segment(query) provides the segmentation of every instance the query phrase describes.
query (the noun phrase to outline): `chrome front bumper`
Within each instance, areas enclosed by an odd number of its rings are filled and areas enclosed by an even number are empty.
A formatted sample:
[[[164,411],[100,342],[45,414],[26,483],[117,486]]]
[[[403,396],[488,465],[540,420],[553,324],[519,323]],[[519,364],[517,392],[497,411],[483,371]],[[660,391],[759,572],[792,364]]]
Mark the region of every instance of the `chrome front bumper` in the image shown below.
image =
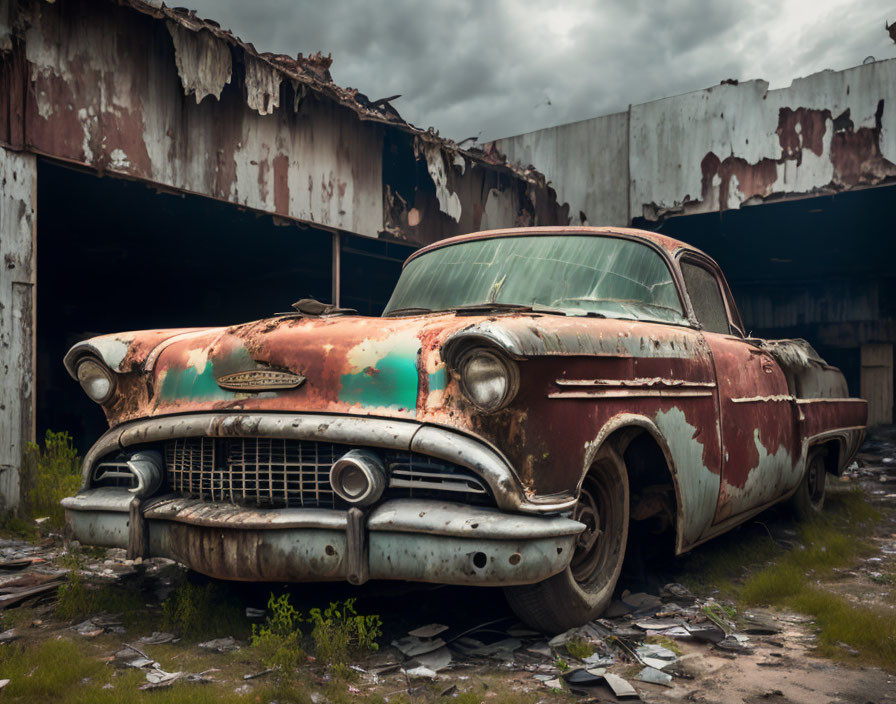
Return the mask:
[[[507,586],[539,582],[564,570],[572,556],[575,540],[585,525],[568,518],[514,514],[456,503],[407,499],[385,501],[365,514],[359,508],[346,511],[319,509],[251,509],[168,496],[146,501],[140,506],[141,535],[146,556],[168,557],[211,577],[243,581],[349,581],[358,585],[369,579],[390,579],[451,584]],[[62,501],[75,537],[85,544],[135,549],[131,524],[133,494],[122,488],[89,489]]]

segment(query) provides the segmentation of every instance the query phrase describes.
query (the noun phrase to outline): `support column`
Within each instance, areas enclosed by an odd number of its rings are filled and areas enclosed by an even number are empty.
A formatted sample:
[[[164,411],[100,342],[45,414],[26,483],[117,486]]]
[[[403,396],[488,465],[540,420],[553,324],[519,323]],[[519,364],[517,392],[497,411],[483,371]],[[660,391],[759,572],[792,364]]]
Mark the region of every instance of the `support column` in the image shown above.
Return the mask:
[[[18,506],[20,492],[19,472],[25,443],[34,440],[35,416],[35,296],[36,273],[35,233],[36,217],[36,160],[34,155],[0,148],[0,511]]]
[[[331,264],[332,268],[331,281],[331,303],[336,306],[340,306],[341,274],[341,234],[335,231],[332,235],[332,249]]]

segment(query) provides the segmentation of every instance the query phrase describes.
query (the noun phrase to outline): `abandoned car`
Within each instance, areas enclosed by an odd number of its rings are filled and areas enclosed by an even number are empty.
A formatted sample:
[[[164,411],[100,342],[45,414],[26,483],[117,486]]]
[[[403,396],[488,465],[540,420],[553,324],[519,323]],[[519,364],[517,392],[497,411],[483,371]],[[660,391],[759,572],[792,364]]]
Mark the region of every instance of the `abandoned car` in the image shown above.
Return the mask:
[[[217,579],[260,581],[401,580],[504,587],[511,606],[528,624],[554,633],[596,617],[610,600],[633,535],[666,535],[678,554],[731,528],[772,504],[789,499],[798,513],[810,514],[823,506],[826,473],[840,473],[863,439],[867,404],[849,396],[842,373],[825,363],[805,341],[751,339],[746,333],[725,280],[714,261],[687,244],[650,232],[617,228],[555,227],[482,232],[440,241],[411,255],[382,317],[365,317],[314,301],[300,301],[293,312],[230,327],[144,331],[101,336],[76,344],[64,358],[68,372],[105,411],[110,427],[85,456],[81,492],[63,501],[74,535],[85,544],[126,547],[130,556],[166,556]]]

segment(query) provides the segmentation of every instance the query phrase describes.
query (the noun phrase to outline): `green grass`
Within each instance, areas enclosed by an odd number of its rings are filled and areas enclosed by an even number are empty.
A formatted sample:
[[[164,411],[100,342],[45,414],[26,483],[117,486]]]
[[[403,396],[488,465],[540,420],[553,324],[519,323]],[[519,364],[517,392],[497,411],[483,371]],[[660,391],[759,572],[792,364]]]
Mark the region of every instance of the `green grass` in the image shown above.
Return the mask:
[[[47,641],[35,646],[9,645],[0,650],[0,673],[11,682],[2,692],[3,700],[13,702],[52,702],[62,704],[125,704],[149,702],[156,704],[236,704],[277,701],[281,703],[306,704],[311,701],[308,683],[299,680],[258,685],[247,694],[236,694],[232,684],[178,682],[167,688],[142,691],[138,687],[146,682],[144,671],[129,668],[119,669],[85,653],[84,644],[65,639]]]
[[[249,624],[245,617],[241,602],[224,584],[212,582],[199,584],[184,580],[180,582],[172,593],[162,604],[163,618],[163,625],[190,640],[194,641],[231,635],[238,639],[246,639],[249,634]]]
[[[57,617],[63,620],[82,620],[102,613],[111,614],[121,614],[124,625],[135,625],[144,621],[147,616],[144,601],[139,593],[131,588],[116,584],[91,584],[79,572],[73,571],[67,575],[66,583],[59,588],[55,611]]]

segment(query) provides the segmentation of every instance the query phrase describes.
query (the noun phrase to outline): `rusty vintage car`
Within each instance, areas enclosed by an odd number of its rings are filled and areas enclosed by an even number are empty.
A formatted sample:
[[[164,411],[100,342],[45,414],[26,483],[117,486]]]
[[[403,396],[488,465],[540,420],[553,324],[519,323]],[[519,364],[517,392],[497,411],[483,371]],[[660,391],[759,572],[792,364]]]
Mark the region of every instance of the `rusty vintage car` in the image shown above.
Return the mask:
[[[76,344],[64,358],[69,373],[104,410],[111,427],[84,457],[82,491],[63,501],[74,535],[86,544],[126,547],[130,556],[167,556],[214,578],[261,581],[394,580],[502,586],[519,617],[545,631],[558,631],[596,617],[610,600],[632,537],[665,534],[679,554],[785,499],[804,515],[822,508],[826,474],[841,472],[863,439],[867,404],[849,396],[843,375],[802,340],[771,341],[747,337],[723,274],[710,258],[688,245],[654,233],[618,228],[556,227],[482,232],[438,242],[411,255],[382,317],[364,317],[310,300],[298,303],[295,312],[229,327],[146,331],[101,336]]]

